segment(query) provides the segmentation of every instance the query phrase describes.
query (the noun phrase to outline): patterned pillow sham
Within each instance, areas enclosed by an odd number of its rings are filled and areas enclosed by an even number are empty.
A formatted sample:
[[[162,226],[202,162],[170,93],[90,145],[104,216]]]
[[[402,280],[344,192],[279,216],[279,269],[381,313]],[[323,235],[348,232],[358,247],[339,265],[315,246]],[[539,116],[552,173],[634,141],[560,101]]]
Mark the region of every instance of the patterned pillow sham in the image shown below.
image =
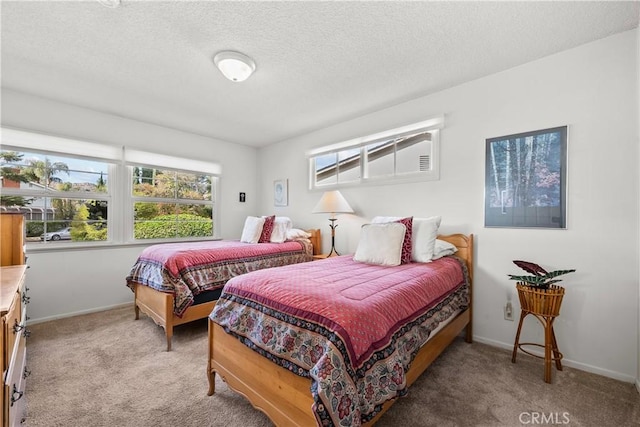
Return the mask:
[[[270,216],[264,216],[265,221],[262,230],[261,235],[257,243],[268,243],[270,242],[275,220],[275,214]]]
[[[412,225],[413,221],[413,217],[406,217],[394,222],[405,224],[406,230],[403,242],[401,257],[401,264],[411,263],[412,259],[412,231],[413,227]]]

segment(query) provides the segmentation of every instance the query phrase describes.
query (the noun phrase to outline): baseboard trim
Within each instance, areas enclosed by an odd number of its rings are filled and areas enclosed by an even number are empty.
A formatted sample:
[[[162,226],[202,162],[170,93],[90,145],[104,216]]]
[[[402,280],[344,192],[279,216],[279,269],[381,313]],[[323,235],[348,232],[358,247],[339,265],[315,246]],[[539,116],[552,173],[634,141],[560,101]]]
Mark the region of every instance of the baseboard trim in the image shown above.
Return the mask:
[[[119,308],[129,307],[133,308],[133,302],[129,302],[127,303],[123,303],[117,304],[85,310],[70,313],[66,313],[42,318],[35,319],[31,319],[28,321],[28,325],[31,325],[60,319],[104,311]],[[133,316],[133,310],[132,313]]]
[[[580,370],[611,378],[632,384],[635,383],[637,389],[640,393],[640,380],[632,376],[618,372],[605,369],[579,362],[570,359],[564,358],[562,360],[563,365]],[[484,337],[474,336],[474,341],[496,347],[512,351],[513,349],[513,344],[509,344],[498,341],[485,338]],[[537,353],[532,350],[533,355]],[[540,355],[544,355],[541,352]]]

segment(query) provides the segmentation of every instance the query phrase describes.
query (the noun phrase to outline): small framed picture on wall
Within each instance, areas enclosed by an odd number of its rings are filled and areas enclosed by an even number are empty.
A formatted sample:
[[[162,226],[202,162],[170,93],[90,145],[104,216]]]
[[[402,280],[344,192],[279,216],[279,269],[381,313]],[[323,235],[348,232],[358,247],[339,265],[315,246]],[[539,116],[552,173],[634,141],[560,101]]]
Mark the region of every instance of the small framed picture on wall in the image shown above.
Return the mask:
[[[288,206],[288,184],[287,179],[280,179],[274,181],[274,206]]]

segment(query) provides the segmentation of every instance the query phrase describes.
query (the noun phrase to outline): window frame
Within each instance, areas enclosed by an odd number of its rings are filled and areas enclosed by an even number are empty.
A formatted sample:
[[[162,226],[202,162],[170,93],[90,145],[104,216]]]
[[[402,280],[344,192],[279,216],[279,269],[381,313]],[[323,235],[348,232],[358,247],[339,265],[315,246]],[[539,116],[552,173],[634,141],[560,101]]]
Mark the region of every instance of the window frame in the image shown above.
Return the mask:
[[[128,221],[125,221],[125,241],[129,243],[139,244],[140,243],[159,243],[170,242],[191,241],[219,239],[218,226],[219,222],[217,219],[219,215],[217,205],[216,198],[219,193],[219,187],[220,177],[214,173],[180,169],[163,166],[151,165],[146,161],[144,165],[128,162],[125,166],[127,171],[127,197],[125,210]],[[213,234],[210,236],[195,236],[155,239],[136,239],[134,231],[135,223],[135,211],[134,207],[137,202],[148,203],[164,203],[193,204],[210,205],[212,210],[212,220]],[[166,170],[178,173],[184,173],[200,175],[208,175],[211,179],[211,187],[212,199],[207,201],[201,200],[173,198],[151,197],[134,196],[133,191],[133,182],[134,178],[133,173],[136,167],[140,167]]]
[[[424,181],[434,181],[440,179],[439,155],[440,151],[440,132],[444,125],[444,115],[439,115],[420,122],[415,123],[329,145],[318,147],[307,152],[307,157],[309,176],[309,190],[326,190],[351,186],[370,185],[393,184]],[[399,139],[407,136],[427,132],[431,134],[430,171],[423,171],[399,173],[397,169],[397,154],[396,145]],[[360,177],[344,182],[340,182],[340,174],[339,159],[336,163],[335,183],[319,184],[316,180],[316,158],[330,154],[334,154],[338,160],[340,152],[360,148],[359,161]],[[393,142],[393,174],[370,177],[369,172],[369,165],[367,153],[367,147],[382,142]]]
[[[70,159],[87,160],[107,164],[108,183],[106,192],[61,191],[49,188],[35,189],[15,189],[8,187],[2,187],[2,195],[31,198],[48,199],[94,200],[107,202],[107,236],[105,240],[60,242],[44,241],[36,243],[32,242],[26,242],[26,246],[30,249],[58,247],[99,246],[111,243],[114,239],[111,225],[114,212],[113,205],[113,190],[110,177],[117,175],[118,161],[114,159],[107,159],[65,152],[20,146],[15,144],[2,144],[1,151],[13,151],[23,153],[31,153],[45,156],[52,156]],[[57,222],[61,220],[47,219],[47,212],[43,211],[43,220],[45,224],[44,233],[53,231],[46,228],[46,222]],[[7,130],[3,128],[3,134]]]
[[[51,135],[4,127],[0,127],[1,137],[0,150],[5,151],[30,152],[47,155],[108,163],[108,178],[107,193],[73,191],[16,189],[3,188],[3,195],[15,195],[27,197],[40,197],[83,200],[107,200],[107,220],[108,224],[107,239],[99,241],[26,242],[27,251],[71,250],[95,247],[99,248],[203,240],[219,239],[221,167],[217,162],[196,160],[129,148],[122,145],[115,145],[65,138]],[[133,231],[135,222],[134,213],[133,179],[131,162],[141,166],[199,175],[207,175],[211,177],[213,236],[152,239],[135,239]],[[151,158],[152,162],[138,161]],[[182,198],[180,202],[191,201]],[[92,153],[91,157],[85,154]]]

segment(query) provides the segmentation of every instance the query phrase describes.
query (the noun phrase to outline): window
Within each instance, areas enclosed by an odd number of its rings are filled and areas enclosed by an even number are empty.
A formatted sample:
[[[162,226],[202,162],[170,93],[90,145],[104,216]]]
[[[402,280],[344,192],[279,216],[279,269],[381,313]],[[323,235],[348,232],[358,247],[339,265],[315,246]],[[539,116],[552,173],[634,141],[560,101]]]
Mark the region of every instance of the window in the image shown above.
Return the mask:
[[[129,167],[132,172],[132,197],[134,217],[134,239],[146,239],[213,236],[213,177],[209,175],[183,172],[167,169],[150,168],[141,166]]]
[[[25,213],[26,223],[26,236],[28,242],[36,242],[44,244],[57,241],[108,241],[109,213],[111,198],[109,178],[115,165],[106,161],[91,160],[67,155],[60,155],[30,150],[22,150],[3,146],[0,152],[2,197],[0,195],[0,209],[4,211]]]
[[[210,238],[214,236],[215,202],[219,171],[218,164],[166,156],[119,147],[72,140],[2,128],[2,146],[0,150],[0,211],[24,213],[26,220],[27,243],[31,246],[67,247],[80,244],[105,244],[174,239]]]
[[[324,185],[348,183],[360,180],[361,176],[360,153],[360,148],[344,150],[319,156],[315,159],[315,170],[316,182],[320,182]]]
[[[310,176],[310,189],[353,184],[400,182],[420,180],[439,180],[439,172],[437,158],[439,146],[439,131],[443,123],[443,116],[426,121],[332,145],[318,148],[309,152]]]

